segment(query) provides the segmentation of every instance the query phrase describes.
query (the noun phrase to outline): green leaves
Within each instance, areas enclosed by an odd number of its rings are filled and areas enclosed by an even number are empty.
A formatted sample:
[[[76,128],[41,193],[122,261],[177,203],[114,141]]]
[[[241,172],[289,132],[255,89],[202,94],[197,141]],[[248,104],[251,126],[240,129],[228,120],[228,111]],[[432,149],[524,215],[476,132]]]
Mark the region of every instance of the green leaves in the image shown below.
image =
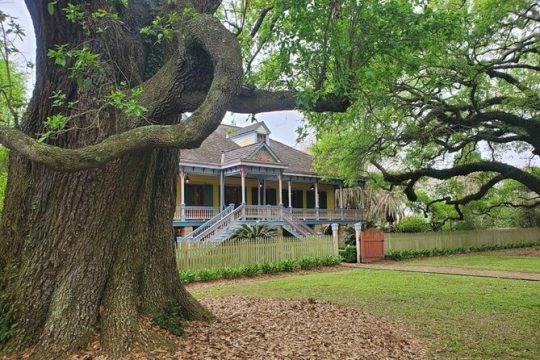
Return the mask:
[[[123,111],[127,116],[132,117],[139,117],[143,115],[147,110],[146,108],[138,103],[138,101],[143,92],[142,87],[138,87],[130,90],[130,96],[128,96],[126,92],[121,90],[115,90],[111,91],[110,95],[106,99],[106,103],[114,107]]]
[[[540,60],[533,37],[536,31],[530,20],[531,1],[506,2],[499,7],[493,0],[478,0],[464,3],[444,2],[417,3],[406,1],[392,1],[381,3],[364,2],[361,9],[350,8],[347,14],[357,16],[360,32],[352,25],[336,23],[331,36],[338,36],[341,25],[355,36],[343,38],[336,48],[326,51],[329,61],[349,51],[348,63],[344,64],[337,60],[339,70],[325,78],[327,91],[337,91],[347,94],[354,102],[346,114],[307,115],[308,125],[315,129],[316,143],[312,149],[315,155],[315,166],[318,171],[329,176],[340,176],[352,180],[367,173],[371,162],[381,164],[390,172],[398,173],[431,168],[445,168],[492,159],[504,159],[508,148],[529,158],[538,152],[539,144],[533,125],[540,117],[539,101],[540,75],[537,65]],[[458,199],[473,193],[493,178],[494,174],[488,171],[475,177],[475,186],[462,191],[449,191],[439,180],[429,184],[430,195],[435,199],[435,189],[447,189],[446,196]],[[315,54],[309,60],[305,71],[323,64]],[[307,90],[302,103],[316,98],[318,92]],[[430,209],[446,206],[453,209],[448,215],[457,216],[455,208],[439,203]],[[414,177],[393,185],[404,185],[413,178],[415,186],[418,179]],[[355,45],[362,51],[355,54]],[[317,47],[321,55],[324,48]]]
[[[158,44],[164,41],[172,41],[174,34],[174,27],[179,18],[178,12],[170,12],[166,17],[156,16],[153,20],[150,26],[144,27],[140,29],[141,34],[148,36],[154,39],[156,44]]]
[[[63,44],[59,45],[55,45],[52,49],[49,49],[47,54],[49,58],[53,59],[55,64],[64,67],[69,67],[70,77],[76,81],[77,85],[80,90],[86,90],[91,86],[92,82],[90,78],[85,74],[93,72],[100,72],[102,68],[99,54],[92,52],[88,45],[84,44],[81,48],[75,49],[69,49],[67,44]]]

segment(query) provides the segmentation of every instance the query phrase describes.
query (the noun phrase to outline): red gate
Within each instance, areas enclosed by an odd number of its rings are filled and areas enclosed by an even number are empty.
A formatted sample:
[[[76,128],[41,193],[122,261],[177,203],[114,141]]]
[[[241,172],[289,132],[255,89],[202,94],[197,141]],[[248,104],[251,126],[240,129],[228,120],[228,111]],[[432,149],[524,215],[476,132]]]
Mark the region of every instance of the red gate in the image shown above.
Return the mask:
[[[360,254],[362,263],[367,263],[375,261],[384,259],[384,235],[383,231],[372,228],[361,232],[360,240],[361,249]]]

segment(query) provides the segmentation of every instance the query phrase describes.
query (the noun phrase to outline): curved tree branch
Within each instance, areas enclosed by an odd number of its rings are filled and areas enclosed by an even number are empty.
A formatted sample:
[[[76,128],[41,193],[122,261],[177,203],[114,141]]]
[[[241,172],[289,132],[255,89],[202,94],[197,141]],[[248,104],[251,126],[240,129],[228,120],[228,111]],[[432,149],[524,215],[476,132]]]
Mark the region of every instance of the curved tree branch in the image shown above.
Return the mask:
[[[412,171],[394,174],[390,173],[379,164],[373,160],[372,164],[378,168],[382,173],[385,180],[395,185],[399,185],[406,183],[406,194],[409,200],[416,201],[417,197],[414,191],[414,186],[421,178],[426,177],[442,180],[446,180],[458,176],[463,176],[478,172],[494,172],[499,173],[502,178],[497,176],[487,183],[490,184],[496,180],[491,187],[503,179],[512,179],[521,183],[535,193],[540,194],[540,178],[510,165],[504,163],[493,161],[481,161],[473,163],[460,165],[447,169],[442,169],[424,168]]]
[[[100,166],[129,153],[150,148],[163,147],[191,148],[196,147],[218,126],[226,112],[229,104],[240,88],[242,75],[241,56],[237,41],[233,35],[216,19],[208,15],[201,14],[195,16],[186,22],[186,28],[190,37],[200,45],[212,59],[214,70],[214,76],[212,84],[204,101],[188,120],[176,125],[154,125],[136,128],[117,135],[111,136],[97,144],[78,149],[66,149],[42,143],[37,141],[19,130],[3,126],[0,127],[0,143],[20,153],[35,162],[41,163],[53,169],[61,171],[75,171]],[[150,107],[157,105],[152,103]]]
[[[307,110],[317,112],[345,112],[350,105],[350,99],[333,95],[329,95],[319,99],[312,105],[302,104],[298,101],[296,94],[291,91],[269,91],[257,89],[253,87],[244,86],[239,94],[233,100],[229,105],[229,110],[233,112],[242,113],[255,113],[290,110]]]

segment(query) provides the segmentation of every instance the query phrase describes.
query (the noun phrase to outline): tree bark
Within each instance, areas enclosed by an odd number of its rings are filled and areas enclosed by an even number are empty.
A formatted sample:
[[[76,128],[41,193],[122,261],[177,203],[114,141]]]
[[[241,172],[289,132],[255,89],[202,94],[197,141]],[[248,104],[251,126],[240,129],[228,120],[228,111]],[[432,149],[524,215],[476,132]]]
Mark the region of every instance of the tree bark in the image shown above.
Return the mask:
[[[37,344],[35,356],[44,355],[59,358],[86,345],[91,337],[100,327],[103,347],[109,354],[122,355],[128,352],[139,330],[139,319],[142,314],[155,318],[172,303],[180,308],[183,320],[204,319],[210,314],[186,292],[179,281],[175,263],[173,235],[171,221],[174,210],[174,184],[178,151],[172,150],[156,150],[120,159],[103,169],[69,173],[54,172],[42,166],[36,166],[16,155],[12,156],[4,219],[0,231],[2,238],[2,265],[14,275],[6,290],[15,311],[16,328],[13,338],[6,346],[6,351],[19,351]]]
[[[141,340],[141,316],[148,316],[156,320],[166,318],[180,328],[181,321],[211,318],[210,314],[184,288],[179,279],[176,264],[172,221],[175,205],[175,183],[179,150],[143,148],[126,154],[97,168],[68,172],[57,171],[16,152],[11,152],[9,175],[3,217],[0,226],[0,253],[2,308],[13,309],[12,320],[16,325],[10,338],[1,350],[7,354],[32,348],[33,358],[62,358],[87,345],[92,336],[99,334],[104,351],[109,355],[120,356],[127,354],[136,340]],[[101,54],[107,75],[120,73],[135,84],[142,81],[144,66],[133,53],[143,51],[142,40],[117,31],[117,38],[86,39],[86,34],[80,27],[67,21],[60,9],[66,6],[66,1],[60,1],[53,16],[47,13],[47,1],[27,1],[28,6],[33,18],[38,40],[36,89],[20,129],[29,139],[42,132],[45,119],[56,111],[49,100],[53,92],[61,90],[71,100],[78,100],[74,113],[82,113],[110,91],[110,78],[95,75],[93,87],[84,91],[78,90],[67,69],[54,64],[46,55],[47,50],[57,44],[70,44],[75,47],[85,42]],[[98,127],[91,116],[77,116],[72,125],[74,130],[48,140],[48,145],[62,150],[77,149],[98,143],[114,134],[125,132],[147,124],[141,119],[126,121],[118,110],[109,107],[100,111]],[[175,125],[177,113],[161,113],[158,125]],[[197,64],[192,63],[184,69],[196,68]],[[95,2],[92,6],[106,5]]]

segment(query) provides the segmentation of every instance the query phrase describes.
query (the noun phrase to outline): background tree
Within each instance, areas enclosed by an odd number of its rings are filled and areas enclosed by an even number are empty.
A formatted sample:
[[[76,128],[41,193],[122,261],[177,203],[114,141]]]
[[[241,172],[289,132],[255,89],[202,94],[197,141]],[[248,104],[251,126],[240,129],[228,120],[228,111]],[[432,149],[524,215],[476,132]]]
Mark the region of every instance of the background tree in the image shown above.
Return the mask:
[[[360,209],[364,209],[365,213],[364,215],[370,226],[378,226],[390,231],[393,230],[395,224],[404,217],[407,208],[405,198],[396,191],[389,191],[381,188],[372,181],[366,183],[363,187],[353,187],[343,189],[343,202],[345,208]],[[339,200],[339,190],[336,189],[335,198]]]
[[[316,126],[319,143],[314,147],[319,171],[330,170],[352,179],[364,171],[377,168],[389,184],[402,187],[409,200],[418,200],[417,186],[424,178],[431,178],[430,188],[455,177],[475,176],[478,185],[461,192],[448,193],[429,202],[428,209],[441,202],[453,207],[447,218],[463,219],[461,206],[482,198],[489,192],[497,192],[503,181],[510,179],[530,190],[530,196],[522,202],[511,198],[500,199],[502,204],[518,207],[534,207],[540,204],[540,177],[530,166],[518,167],[514,159],[517,154],[529,159],[530,163],[538,162],[540,154],[540,133],[539,104],[540,76],[538,40],[540,18],[538,3],[524,0],[507,2],[473,0],[461,2],[434,2],[432,7],[418,7],[424,12],[445,10],[446,18],[433,23],[434,28],[444,27],[444,31],[433,34],[433,30],[418,37],[419,48],[399,48],[389,55],[377,53],[377,60],[363,66],[363,72],[370,74],[373,82],[362,82],[363,94],[349,109],[348,113],[325,116],[310,115],[310,123]]]
[[[103,351],[116,357],[128,353],[135,341],[144,346],[159,346],[160,342],[139,321],[143,315],[166,327],[185,320],[206,319],[212,316],[181,286],[176,269],[172,228],[179,149],[196,148],[219,125],[226,111],[249,113],[296,109],[316,112],[345,110],[355,98],[349,88],[354,79],[350,70],[362,64],[378,32],[370,30],[364,37],[358,24],[372,20],[372,16],[414,14],[413,5],[404,0],[381,5],[376,1],[359,4],[352,1],[232,1],[222,8],[219,0],[189,1],[101,0],[91,2],[78,0],[26,0],[37,37],[36,82],[32,98],[21,120],[0,119],[0,143],[10,149],[9,176],[0,232],[1,303],[3,325],[6,319],[15,324],[2,347],[5,354],[32,348],[34,358],[60,358],[84,346],[99,331]],[[392,20],[380,20],[392,35],[400,32]],[[190,113],[186,121],[179,115]]]
[[[20,62],[27,66],[32,65],[24,60],[15,45],[15,40],[23,40],[24,32],[16,22],[16,20],[4,12],[0,11],[0,121],[9,126],[16,125],[23,112],[26,105],[26,76],[23,70],[18,67],[16,61]],[[0,217],[3,209],[4,195],[8,173],[8,149],[0,145]]]

